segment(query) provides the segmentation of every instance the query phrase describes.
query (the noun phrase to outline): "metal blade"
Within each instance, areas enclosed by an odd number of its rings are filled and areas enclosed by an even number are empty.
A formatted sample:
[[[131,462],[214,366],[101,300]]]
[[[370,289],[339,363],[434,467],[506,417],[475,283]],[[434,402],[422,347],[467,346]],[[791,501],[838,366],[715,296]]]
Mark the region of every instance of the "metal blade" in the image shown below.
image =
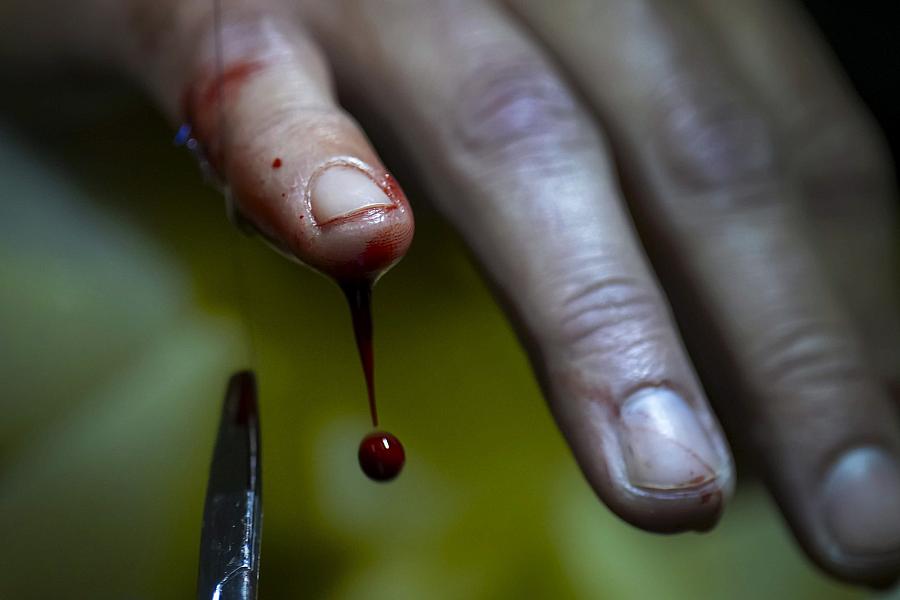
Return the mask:
[[[250,370],[235,373],[229,380],[211,466],[204,511],[201,539],[197,596],[199,600],[249,600],[257,598],[257,590],[262,519],[260,444],[257,394],[255,376]]]

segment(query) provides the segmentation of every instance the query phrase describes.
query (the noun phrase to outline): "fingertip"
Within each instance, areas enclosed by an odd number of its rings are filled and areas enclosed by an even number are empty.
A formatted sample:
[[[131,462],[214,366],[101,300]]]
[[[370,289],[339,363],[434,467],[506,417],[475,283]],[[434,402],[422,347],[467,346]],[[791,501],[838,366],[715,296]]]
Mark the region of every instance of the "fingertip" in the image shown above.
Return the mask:
[[[730,456],[718,429],[705,422],[700,413],[704,408],[688,402],[680,392],[668,387],[653,386],[640,388],[625,399],[619,412],[618,434],[623,468],[619,472],[618,486],[635,512],[630,518],[639,521],[639,526],[653,531],[671,533],[682,531],[708,531],[719,521],[726,501],[733,492],[733,468]]]
[[[411,243],[415,227],[412,211],[402,189],[392,175],[383,169],[377,170],[359,161],[348,159],[342,159],[323,165],[309,181],[305,209],[309,211],[312,244],[300,249],[307,254],[306,261],[325,273],[339,280],[375,280],[398,262],[407,252]]]
[[[715,424],[696,413],[706,409],[686,400],[677,392],[667,387],[642,387],[626,397],[616,411],[593,403],[588,406],[589,416],[579,428],[566,427],[577,458],[588,480],[598,495],[611,510],[628,523],[650,532],[668,534],[691,531],[707,532],[717,524],[734,490],[734,469],[728,449]]]
[[[292,185],[264,186],[263,190],[246,188],[236,178],[235,196],[241,223],[248,223],[280,253],[340,282],[361,281],[375,281],[404,257],[411,244],[415,228],[413,213],[403,192],[391,175],[382,171],[380,177],[372,174],[374,170],[355,160],[352,169],[341,158],[338,168],[328,164],[319,170],[354,171],[353,176],[343,172],[335,176],[325,175],[327,189],[323,194],[318,175],[313,176],[303,191]]]
[[[726,503],[731,494],[728,484],[717,479],[696,487],[688,489],[663,491],[651,491],[624,484],[617,492],[618,499],[611,502],[607,499],[607,503],[614,512],[625,521],[639,528],[653,533],[668,534],[691,532],[705,533],[713,529],[720,521]]]
[[[832,536],[847,552],[860,555],[900,554],[900,466],[895,458],[883,448],[872,446],[851,449],[837,459],[825,479],[823,487],[823,505],[825,521]]]
[[[798,536],[816,562],[824,570],[845,580],[877,588],[891,586],[900,577],[900,463],[891,451],[876,445],[866,445],[849,449],[840,454],[826,470],[819,487],[807,498],[805,506],[794,507],[795,511],[806,514],[797,519]]]
[[[233,196],[232,221],[247,224],[283,254],[338,280],[375,280],[405,255],[414,231],[413,215],[403,192],[386,170],[358,125],[335,102],[324,56],[299,26],[248,5],[224,15],[217,45],[212,44],[212,33],[207,31],[192,62],[179,66],[185,83],[181,109],[203,154]],[[203,24],[208,30],[213,24],[207,17]]]

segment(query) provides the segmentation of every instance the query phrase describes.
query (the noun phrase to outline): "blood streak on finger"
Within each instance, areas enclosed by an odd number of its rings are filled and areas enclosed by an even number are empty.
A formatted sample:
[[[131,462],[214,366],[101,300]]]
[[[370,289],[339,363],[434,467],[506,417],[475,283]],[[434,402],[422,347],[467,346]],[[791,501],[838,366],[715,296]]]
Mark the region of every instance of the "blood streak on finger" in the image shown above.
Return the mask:
[[[218,173],[222,175],[222,156],[220,122],[225,109],[239,91],[256,75],[265,69],[265,64],[258,60],[236,60],[225,67],[221,73],[217,73],[215,66],[200,69],[199,74],[187,88],[183,94],[182,109],[186,121],[190,126],[207,153],[207,158]]]

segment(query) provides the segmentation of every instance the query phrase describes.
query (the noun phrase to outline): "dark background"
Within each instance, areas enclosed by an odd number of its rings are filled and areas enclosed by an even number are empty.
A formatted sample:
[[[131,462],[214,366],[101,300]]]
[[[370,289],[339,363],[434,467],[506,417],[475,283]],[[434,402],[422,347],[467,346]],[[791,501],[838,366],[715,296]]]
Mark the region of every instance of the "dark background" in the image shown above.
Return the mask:
[[[832,0],[803,0],[805,5],[827,38],[860,95],[868,106],[885,133],[896,166],[900,151],[900,73],[900,25],[896,17],[897,3],[888,1],[854,2],[843,2]]]

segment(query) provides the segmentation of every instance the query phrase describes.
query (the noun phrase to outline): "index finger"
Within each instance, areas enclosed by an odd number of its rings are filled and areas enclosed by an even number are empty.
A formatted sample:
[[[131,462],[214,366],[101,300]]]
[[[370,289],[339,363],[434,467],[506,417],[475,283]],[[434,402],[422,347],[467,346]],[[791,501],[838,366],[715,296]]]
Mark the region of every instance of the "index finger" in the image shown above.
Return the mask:
[[[374,278],[404,255],[411,241],[414,226],[411,209],[399,185],[389,174],[357,124],[336,103],[329,74],[321,54],[292,17],[245,0],[240,0],[222,5],[218,20],[212,10],[199,13],[173,8],[175,19],[173,27],[156,33],[155,54],[134,48],[129,62],[173,117],[188,122],[212,166],[230,188],[238,213],[279,250],[339,280]]]

